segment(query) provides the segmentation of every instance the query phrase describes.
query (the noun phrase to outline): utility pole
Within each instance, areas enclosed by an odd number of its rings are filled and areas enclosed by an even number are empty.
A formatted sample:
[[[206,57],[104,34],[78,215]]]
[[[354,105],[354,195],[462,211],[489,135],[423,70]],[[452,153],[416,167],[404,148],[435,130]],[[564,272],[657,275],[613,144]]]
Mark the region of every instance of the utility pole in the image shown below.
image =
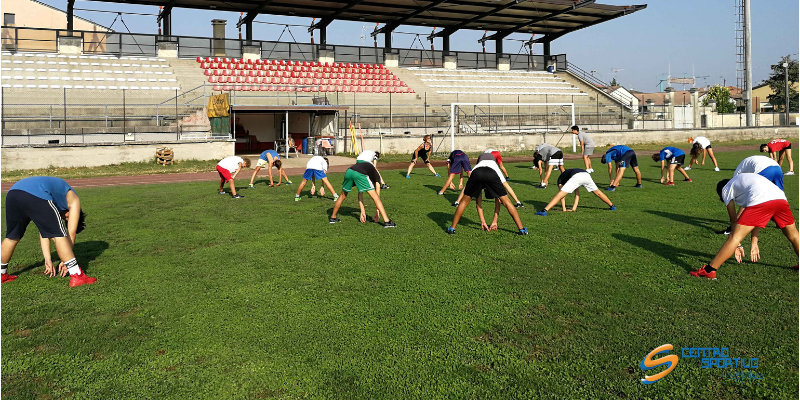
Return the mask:
[[[753,126],[752,93],[752,69],[751,34],[751,17],[750,0],[744,0],[744,14],[745,56],[745,88],[743,88],[745,91],[744,99],[746,110],[746,126]]]
[[[784,111],[785,115],[785,125],[791,125],[789,120],[790,116],[789,108],[790,102],[789,91],[788,76],[789,72],[788,71],[789,63],[785,62],[781,65],[784,67],[785,77],[785,107]]]

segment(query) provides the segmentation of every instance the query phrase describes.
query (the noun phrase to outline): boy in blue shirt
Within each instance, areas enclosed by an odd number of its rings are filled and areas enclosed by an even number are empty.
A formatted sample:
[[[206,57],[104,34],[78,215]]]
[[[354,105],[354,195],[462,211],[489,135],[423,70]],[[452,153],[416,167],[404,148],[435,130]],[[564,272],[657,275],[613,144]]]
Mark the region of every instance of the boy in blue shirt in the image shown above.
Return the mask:
[[[281,179],[283,176],[286,180],[287,184],[292,184],[282,167],[282,162],[278,153],[273,150],[267,150],[262,152],[257,163],[257,165],[251,177],[249,188],[254,188],[254,180],[261,168],[267,168],[270,182],[269,186],[271,187],[276,186],[273,181],[272,169],[270,168],[274,167],[278,169],[278,180],[277,186],[281,186]]]
[[[668,186],[674,186],[674,174],[676,167],[684,176],[686,182],[692,182],[691,179],[682,167],[685,160],[685,153],[680,149],[673,147],[665,147],[657,154],[653,154],[652,157],[653,161],[657,162],[661,161],[661,182]],[[664,175],[665,169],[665,163],[670,164],[666,174],[666,184]]]
[[[73,190],[62,178],[40,176],[22,179],[11,187],[6,198],[6,238],[1,242],[0,271],[3,283],[12,281],[18,277],[8,274],[8,264],[19,241],[23,237],[30,222],[33,221],[40,233],[40,240],[45,262],[45,274],[52,277],[57,274],[50,258],[50,241],[54,241],[60,261],[59,273],[63,278],[68,271],[70,275],[70,287],[94,283],[97,279],[86,275],[79,266],[73,251],[76,235],[85,228],[85,213],[82,212],[80,200]]]
[[[609,149],[601,159],[601,163],[608,164],[608,168],[610,184],[606,190],[611,191],[615,191],[621,180],[626,168],[632,167],[636,175],[637,183],[634,187],[638,189],[642,187],[641,173],[639,169],[636,154],[631,148],[623,145],[618,145]],[[615,162],[617,169],[616,177],[613,176],[611,161]]]

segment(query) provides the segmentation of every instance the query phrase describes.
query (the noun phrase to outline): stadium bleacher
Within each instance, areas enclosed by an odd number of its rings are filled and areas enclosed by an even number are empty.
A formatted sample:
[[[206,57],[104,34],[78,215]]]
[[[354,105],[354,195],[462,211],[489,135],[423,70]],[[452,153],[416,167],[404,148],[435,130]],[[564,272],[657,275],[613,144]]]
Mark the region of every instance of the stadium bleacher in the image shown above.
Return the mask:
[[[588,94],[583,92],[564,79],[551,73],[542,71],[530,71],[470,70],[457,70],[438,68],[425,68],[411,67],[407,69],[422,82],[438,94],[525,95],[588,96]]]
[[[14,53],[2,52],[2,62],[2,88],[47,89],[59,89],[116,90],[121,89],[150,91],[155,90],[180,90],[180,85],[169,64],[165,59],[142,57],[122,57],[87,55],[75,56],[41,53]]]
[[[324,92],[387,93],[416,93],[409,86],[381,64],[323,63],[319,62],[228,58],[220,57],[196,57],[197,62],[215,91],[279,91]]]

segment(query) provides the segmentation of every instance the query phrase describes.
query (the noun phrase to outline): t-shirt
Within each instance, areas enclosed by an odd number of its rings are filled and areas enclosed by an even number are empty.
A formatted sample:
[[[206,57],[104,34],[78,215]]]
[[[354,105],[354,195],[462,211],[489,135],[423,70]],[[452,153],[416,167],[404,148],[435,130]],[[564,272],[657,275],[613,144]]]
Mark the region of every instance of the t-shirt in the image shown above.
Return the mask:
[[[780,167],[778,163],[769,157],[763,156],[750,156],[741,161],[735,170],[734,175],[737,175],[743,173],[753,173],[757,174],[769,167],[776,166]]]
[[[498,150],[494,149],[489,149],[484,152],[484,153],[491,154],[493,155],[496,162],[498,163],[502,163],[502,158],[501,154]]]
[[[496,162],[496,160],[494,156],[490,153],[483,153],[479,155],[477,161],[479,163],[483,161],[492,161]]]
[[[573,176],[579,173],[586,172],[588,172],[586,170],[577,168],[572,168],[574,169],[568,169],[561,173],[557,180],[557,185],[563,185],[567,183]]]
[[[606,163],[610,163],[612,161],[620,161],[622,157],[627,151],[631,151],[632,149],[626,146],[622,145],[617,145],[619,146],[614,146],[607,151],[604,157],[605,157]]]
[[[479,156],[479,161],[473,169],[473,173],[477,168],[490,168],[496,173],[499,178],[501,182],[507,182],[503,175],[497,163],[493,160],[485,160],[481,161]]]
[[[592,138],[585,132],[579,132],[577,135],[578,141],[583,142],[585,147],[595,147],[595,144]]]
[[[452,164],[454,161],[456,156],[462,155],[466,155],[465,154],[463,151],[459,150],[453,150],[448,157],[447,162],[448,163]]]
[[[774,200],[787,200],[785,194],[781,189],[766,178],[754,173],[741,173],[733,177],[725,186],[722,191],[722,197],[723,201],[726,205],[733,201],[738,205],[742,207],[748,207],[753,206]]]
[[[374,165],[370,162],[364,163],[358,163],[348,168],[364,175],[367,175],[372,182],[376,183],[380,183],[380,176],[377,170]]]
[[[699,143],[703,149],[705,149],[712,144],[710,142],[706,137],[699,136],[701,137],[697,137],[694,139],[694,143]]]
[[[366,161],[371,163],[377,160],[378,158],[375,151],[367,150],[365,150],[361,152],[357,158],[357,161]]]
[[[272,150],[267,150],[263,152],[262,152],[259,158],[264,161],[268,161],[267,154],[271,155],[273,159],[273,161],[276,160],[280,159],[279,155],[276,151]]]
[[[313,156],[308,162],[306,168],[316,170],[327,171],[328,165],[323,156]]]
[[[783,139],[776,139],[774,140],[769,142],[767,145],[771,153],[772,152],[778,152],[786,148],[787,147],[792,146],[790,142]]]
[[[552,156],[552,155],[561,150],[551,145],[545,143],[539,145],[536,149],[542,157],[543,162],[547,163]]]
[[[673,147],[664,147],[659,154],[659,159],[662,161],[675,157],[676,157],[684,155],[686,154],[681,150],[677,148]]]
[[[68,207],[66,199],[67,192],[73,189],[62,178],[43,176],[36,176],[23,179],[15,183],[9,190],[21,190],[41,199],[51,201],[62,211],[67,211]]]
[[[235,156],[231,156],[223,159],[217,164],[231,173],[235,173],[238,168],[239,170],[239,163],[244,163],[244,161],[241,157]]]

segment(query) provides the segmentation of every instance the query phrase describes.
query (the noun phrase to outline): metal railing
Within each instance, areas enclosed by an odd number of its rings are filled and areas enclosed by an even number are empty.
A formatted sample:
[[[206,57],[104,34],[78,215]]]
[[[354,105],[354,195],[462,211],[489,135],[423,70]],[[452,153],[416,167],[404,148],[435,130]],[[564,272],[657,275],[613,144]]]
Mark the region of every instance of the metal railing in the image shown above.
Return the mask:
[[[609,93],[604,91],[606,88],[610,88],[611,86],[590,73],[588,73],[574,64],[565,61],[565,70],[571,73],[575,76],[587,82],[590,86],[594,86],[597,90],[602,92],[612,99],[624,105],[630,109],[633,105],[630,99],[624,96],[622,96],[614,92]]]

